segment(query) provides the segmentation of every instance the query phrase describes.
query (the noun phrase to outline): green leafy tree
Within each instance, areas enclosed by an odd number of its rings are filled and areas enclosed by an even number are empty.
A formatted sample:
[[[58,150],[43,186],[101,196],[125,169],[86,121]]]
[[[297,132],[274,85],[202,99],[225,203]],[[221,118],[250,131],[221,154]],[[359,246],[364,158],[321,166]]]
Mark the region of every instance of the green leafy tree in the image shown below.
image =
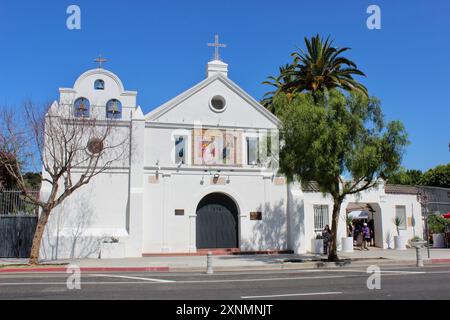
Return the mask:
[[[362,93],[355,91],[346,96],[338,90],[331,90],[327,99],[322,96],[314,97],[312,93],[297,94],[292,99],[288,99],[284,94],[277,95],[274,100],[277,109],[284,111],[279,115],[282,122],[281,130],[283,146],[280,152],[280,169],[290,180],[297,179],[304,183],[316,180],[321,192],[330,194],[334,201],[332,217],[332,242],[328,258],[331,262],[338,260],[337,249],[337,233],[341,206],[346,196],[357,193],[375,186],[381,177],[389,175],[399,169],[404,149],[408,142],[407,135],[401,122],[394,121],[385,125],[383,119],[379,100],[375,98],[368,98]],[[351,174],[352,180],[346,180],[342,178],[343,174]]]
[[[432,169],[431,169],[424,173],[419,181],[419,185],[430,186],[441,187],[446,188],[450,188],[450,163],[444,165],[440,165]]]
[[[419,185],[423,175],[422,171],[418,170],[407,170],[404,168],[400,168],[397,172],[393,174],[389,177],[387,177],[387,182],[390,184],[411,185]]]
[[[41,174],[32,172],[27,172],[23,177],[24,180],[29,189],[34,190],[39,190],[40,188],[42,179]]]
[[[2,150],[0,152],[0,188],[5,189],[11,189],[15,187],[16,185],[16,180],[13,174],[10,173],[7,168],[9,166],[15,167],[19,167],[20,165],[15,157],[12,153]],[[18,173],[17,169],[15,172]]]

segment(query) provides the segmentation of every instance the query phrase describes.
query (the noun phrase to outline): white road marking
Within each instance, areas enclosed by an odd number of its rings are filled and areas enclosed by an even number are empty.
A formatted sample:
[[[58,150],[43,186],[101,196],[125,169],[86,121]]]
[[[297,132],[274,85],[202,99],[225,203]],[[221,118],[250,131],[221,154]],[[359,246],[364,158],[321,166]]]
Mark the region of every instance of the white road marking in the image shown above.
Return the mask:
[[[280,278],[252,279],[240,279],[218,280],[208,280],[176,281],[157,279],[134,277],[123,276],[97,275],[92,276],[98,276],[116,278],[121,278],[133,280],[140,280],[142,281],[130,282],[122,282],[118,281],[114,282],[92,282],[82,281],[82,285],[102,285],[102,284],[106,285],[115,284],[113,285],[128,284],[160,284],[164,283],[168,284],[173,283],[179,284],[196,283],[209,283],[252,282],[290,280],[298,280],[317,279],[340,278],[345,278],[345,276],[312,277],[302,277]],[[0,286],[8,286],[31,285],[66,285],[66,283],[56,282],[37,282],[19,283],[21,282],[13,283],[1,283],[0,281]]]
[[[298,280],[319,279],[344,278],[347,276],[345,276],[318,276],[314,277],[288,277],[272,278],[250,279],[230,279],[208,280],[195,280],[177,281],[177,283],[219,283],[240,282],[253,282],[258,281],[256,282],[267,281],[272,281],[293,280]]]
[[[119,285],[130,284],[158,284],[160,283],[145,281],[137,282],[116,282],[118,281],[113,282],[109,282],[105,281],[106,282],[82,282],[81,284],[82,286],[89,285]],[[22,286],[39,285],[61,285],[65,286],[68,284],[65,282],[31,282],[27,283],[0,283],[0,287],[3,286],[19,286],[24,285]]]
[[[392,270],[381,270],[380,273],[389,274],[425,274],[428,272],[422,271],[410,271]]]
[[[343,294],[343,292],[318,292],[314,293],[306,293],[286,294],[269,295],[259,296],[242,296],[241,299],[254,299],[269,298],[286,297],[305,296],[309,296],[328,295],[336,295]]]
[[[152,282],[161,283],[173,283],[177,281],[160,279],[148,278],[139,277],[125,276],[114,275],[102,274],[92,274],[89,276],[98,277],[103,277],[116,278],[134,280],[139,280]]]

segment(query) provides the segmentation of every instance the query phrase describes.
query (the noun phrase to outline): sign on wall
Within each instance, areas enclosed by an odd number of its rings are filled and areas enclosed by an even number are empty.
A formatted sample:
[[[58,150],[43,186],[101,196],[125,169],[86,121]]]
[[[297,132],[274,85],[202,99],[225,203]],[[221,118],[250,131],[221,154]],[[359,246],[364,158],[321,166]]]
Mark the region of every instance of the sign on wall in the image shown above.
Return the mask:
[[[262,219],[262,212],[250,212],[250,220],[255,221],[261,221]]]

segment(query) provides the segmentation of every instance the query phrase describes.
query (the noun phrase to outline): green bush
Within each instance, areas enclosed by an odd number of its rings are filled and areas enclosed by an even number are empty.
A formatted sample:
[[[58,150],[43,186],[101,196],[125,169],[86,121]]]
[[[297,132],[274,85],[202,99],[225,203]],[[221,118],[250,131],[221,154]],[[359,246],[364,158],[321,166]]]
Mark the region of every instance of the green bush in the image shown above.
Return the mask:
[[[446,219],[441,216],[434,215],[430,215],[428,219],[428,226],[429,234],[435,234],[444,233],[445,231],[446,226],[450,224],[450,220]]]

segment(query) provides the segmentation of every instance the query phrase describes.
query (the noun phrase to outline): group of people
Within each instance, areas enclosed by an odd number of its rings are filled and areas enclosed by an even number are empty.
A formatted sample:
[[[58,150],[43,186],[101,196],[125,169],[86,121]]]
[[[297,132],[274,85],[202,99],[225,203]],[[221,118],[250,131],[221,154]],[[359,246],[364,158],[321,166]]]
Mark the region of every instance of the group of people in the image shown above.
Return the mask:
[[[355,220],[349,228],[349,236],[354,238],[354,246],[360,247],[360,250],[369,250],[369,246],[374,246],[374,227],[373,220],[370,220],[367,224],[367,222]],[[326,225],[322,232],[322,236],[324,245],[324,254],[328,254],[328,251],[331,244],[332,238],[332,233],[329,225]]]
[[[349,236],[353,236],[355,246],[360,247],[360,250],[369,250],[369,246],[374,246],[374,221],[370,220],[368,223],[364,221],[355,220],[350,227],[350,232]]]

